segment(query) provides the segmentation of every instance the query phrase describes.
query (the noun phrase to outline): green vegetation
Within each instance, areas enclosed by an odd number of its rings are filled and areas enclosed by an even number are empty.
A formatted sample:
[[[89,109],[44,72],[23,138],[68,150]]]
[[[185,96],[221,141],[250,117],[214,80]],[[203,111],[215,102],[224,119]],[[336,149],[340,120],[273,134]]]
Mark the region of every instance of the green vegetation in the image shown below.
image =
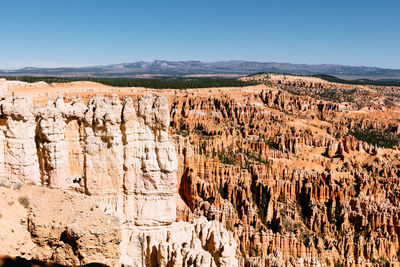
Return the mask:
[[[263,224],[267,226],[269,229],[266,219],[267,219],[268,205],[270,198],[269,192],[265,192],[267,193],[262,193],[260,197],[257,197],[256,194],[253,193],[252,195],[252,199],[253,203],[258,209],[258,214]]]
[[[322,79],[329,82],[333,82],[343,84],[364,85],[385,86],[400,86],[400,80],[396,79],[384,79],[376,80],[364,79],[350,80],[342,79],[332,75],[322,74],[313,75],[291,74],[287,73],[271,72],[258,72],[247,76],[249,76],[249,77],[257,75],[266,74],[279,74],[291,76],[295,76],[314,77]]]
[[[377,131],[373,129],[366,129],[354,128],[349,131],[349,134],[353,136],[357,139],[368,143],[374,145],[381,147],[391,148],[398,145],[400,140],[399,139],[396,135],[391,135],[388,133],[382,133]]]
[[[274,138],[272,137],[265,141],[269,147],[274,149],[279,150],[279,146],[278,144],[274,142]]]
[[[245,160],[245,164],[244,166],[240,166],[244,169],[248,169],[250,165],[250,160],[255,163],[256,162],[260,163],[269,167],[271,164],[271,163],[268,159],[261,157],[263,156],[259,153],[255,153],[251,151],[248,149],[247,148],[244,152],[244,153],[246,156]]]
[[[88,81],[100,83],[106,85],[118,87],[142,87],[158,89],[181,89],[198,88],[221,87],[240,87],[244,86],[255,85],[255,82],[251,82],[241,81],[237,79],[229,78],[194,78],[172,77],[165,77],[149,79],[129,78],[98,78],[76,77],[50,77],[42,76],[44,77],[26,76],[4,76],[0,78],[5,78],[9,80],[18,80],[31,83],[34,82],[43,81],[49,83],[66,83],[76,81]]]
[[[365,85],[386,86],[400,86],[400,80],[375,80],[365,79],[349,80],[341,79],[337,77],[329,75],[321,74],[317,75],[310,75],[314,77],[320,78],[327,81],[332,82],[344,84]]]
[[[236,165],[235,153],[233,151],[231,147],[229,147],[227,151],[223,148],[222,147],[222,151],[218,151],[217,154],[219,161],[224,164],[231,165]]]
[[[18,200],[21,205],[26,208],[30,207],[29,206],[29,199],[27,197],[23,196],[24,197],[19,197]]]
[[[180,128],[176,129],[176,134],[180,135],[185,137],[189,135],[189,131],[186,128],[183,118],[180,118],[179,121],[179,127]]]
[[[336,262],[335,260],[334,266],[337,267],[341,267],[342,265],[340,261],[341,260],[337,260]]]

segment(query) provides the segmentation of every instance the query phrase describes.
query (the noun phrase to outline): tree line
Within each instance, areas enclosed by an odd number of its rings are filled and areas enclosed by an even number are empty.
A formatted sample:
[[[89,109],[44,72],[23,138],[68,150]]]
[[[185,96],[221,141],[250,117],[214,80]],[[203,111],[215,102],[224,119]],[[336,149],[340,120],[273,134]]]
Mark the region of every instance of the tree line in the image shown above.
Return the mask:
[[[78,77],[52,77],[41,76],[43,77],[35,76],[4,76],[0,78],[5,78],[8,80],[17,80],[30,83],[41,81],[49,83],[66,83],[76,81],[88,81],[100,83],[106,85],[118,87],[142,87],[158,89],[181,89],[198,88],[221,87],[240,87],[254,85],[257,83],[249,81],[242,81],[232,78],[187,78],[179,77],[173,78],[169,77],[145,79],[135,78],[100,78]]]

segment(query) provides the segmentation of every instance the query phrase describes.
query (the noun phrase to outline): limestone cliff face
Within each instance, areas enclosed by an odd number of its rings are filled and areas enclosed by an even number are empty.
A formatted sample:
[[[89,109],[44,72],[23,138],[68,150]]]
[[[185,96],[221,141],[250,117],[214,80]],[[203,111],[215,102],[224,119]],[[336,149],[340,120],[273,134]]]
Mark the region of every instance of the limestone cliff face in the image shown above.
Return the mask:
[[[4,183],[12,185],[23,183],[41,185],[60,190],[70,190],[88,195],[108,214],[116,216],[119,220],[122,239],[119,245],[120,253],[120,263],[136,266],[236,266],[236,240],[217,222],[210,224],[203,220],[191,223],[185,222],[176,222],[177,161],[175,148],[168,140],[169,115],[168,100],[163,96],[147,95],[136,101],[127,97],[122,101],[116,96],[106,98],[98,94],[86,104],[79,98],[74,98],[70,103],[64,103],[63,98],[59,96],[54,103],[50,101],[43,107],[35,107],[29,98],[6,97],[1,100],[0,131],[0,178]],[[65,264],[66,260],[61,257],[55,260]]]

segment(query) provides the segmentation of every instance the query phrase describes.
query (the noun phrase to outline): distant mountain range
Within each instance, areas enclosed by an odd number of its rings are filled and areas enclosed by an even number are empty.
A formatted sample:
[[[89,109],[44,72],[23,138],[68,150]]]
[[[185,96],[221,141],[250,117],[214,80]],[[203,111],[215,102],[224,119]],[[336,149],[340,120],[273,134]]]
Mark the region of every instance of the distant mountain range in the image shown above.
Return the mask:
[[[400,69],[388,69],[375,67],[355,66],[324,64],[320,65],[298,64],[267,62],[233,61],[206,62],[196,61],[171,61],[157,60],[152,62],[138,62],[85,67],[74,67],[42,68],[28,67],[16,70],[0,70],[0,76],[47,76],[70,77],[96,77],[109,78],[126,77],[135,78],[146,77],[169,76],[237,76],[246,75],[259,72],[271,72],[297,74],[307,75],[316,74],[325,74],[350,79],[400,79]]]

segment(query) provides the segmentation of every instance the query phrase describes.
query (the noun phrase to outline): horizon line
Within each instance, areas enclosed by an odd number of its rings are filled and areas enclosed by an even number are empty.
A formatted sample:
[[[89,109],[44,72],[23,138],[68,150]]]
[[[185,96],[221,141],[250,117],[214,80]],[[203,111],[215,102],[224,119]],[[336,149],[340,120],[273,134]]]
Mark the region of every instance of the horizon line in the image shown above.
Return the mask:
[[[194,62],[207,63],[230,62],[241,62],[264,63],[289,64],[294,65],[322,66],[326,65],[339,66],[353,67],[368,68],[373,68],[393,70],[400,70],[400,68],[384,67],[368,65],[351,65],[345,64],[323,63],[293,63],[289,62],[269,61],[246,60],[238,59],[217,60],[213,61],[191,60],[175,60],[157,59],[152,60],[142,60],[130,61],[115,63],[81,64],[50,62],[27,63],[18,67],[12,67],[0,66],[0,71],[13,71],[22,70],[28,68],[46,69],[67,68],[85,68],[107,66],[112,66],[126,64],[139,63],[137,62],[152,63],[157,61],[174,62]]]

